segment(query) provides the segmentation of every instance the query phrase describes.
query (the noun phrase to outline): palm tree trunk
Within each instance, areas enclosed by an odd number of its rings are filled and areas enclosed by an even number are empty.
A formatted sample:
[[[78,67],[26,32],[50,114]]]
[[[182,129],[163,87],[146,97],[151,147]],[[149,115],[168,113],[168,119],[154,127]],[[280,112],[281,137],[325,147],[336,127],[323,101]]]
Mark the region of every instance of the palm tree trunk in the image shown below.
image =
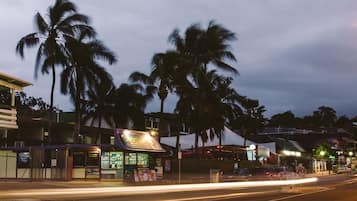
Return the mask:
[[[197,152],[198,146],[198,137],[199,135],[196,131],[195,134],[195,152]]]
[[[180,141],[180,131],[178,131],[176,137],[176,151],[178,152],[179,151]]]
[[[98,143],[98,139],[101,139],[101,126],[102,118],[103,117],[99,116],[98,127],[97,126],[98,130],[95,140],[95,143],[98,144],[100,144],[100,142]]]
[[[223,131],[220,131],[219,138],[219,152],[221,155],[222,149],[222,137]]]
[[[50,105],[48,117],[48,143],[51,144],[52,142],[52,138],[51,134],[52,134],[51,130],[52,124],[52,120],[54,100],[54,90],[55,86],[56,78],[55,66],[53,64],[51,68],[52,72],[52,81],[51,86],[50,101]]]
[[[78,143],[78,137],[80,133],[80,125],[81,119],[80,108],[80,104],[81,92],[79,80],[79,74],[77,70],[76,75],[76,92],[75,97],[75,113],[76,121],[74,129],[73,138],[73,143]]]
[[[160,103],[160,111],[159,126],[158,139],[159,143],[161,141],[161,137],[160,137],[162,133],[162,129],[163,131],[162,126],[163,126],[162,121],[162,117],[164,110],[164,99],[161,99],[160,97],[161,102]]]
[[[161,99],[160,109],[160,113],[163,114],[164,112],[164,99]]]

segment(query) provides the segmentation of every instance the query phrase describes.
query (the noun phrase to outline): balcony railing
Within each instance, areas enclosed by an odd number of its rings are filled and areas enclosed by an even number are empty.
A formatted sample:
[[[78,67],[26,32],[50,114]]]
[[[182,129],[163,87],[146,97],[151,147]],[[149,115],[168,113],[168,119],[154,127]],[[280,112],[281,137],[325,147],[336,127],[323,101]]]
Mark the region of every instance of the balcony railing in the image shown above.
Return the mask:
[[[12,108],[11,106],[1,105],[0,106],[0,128],[5,128],[16,129],[18,128],[17,121],[17,113],[16,109]]]

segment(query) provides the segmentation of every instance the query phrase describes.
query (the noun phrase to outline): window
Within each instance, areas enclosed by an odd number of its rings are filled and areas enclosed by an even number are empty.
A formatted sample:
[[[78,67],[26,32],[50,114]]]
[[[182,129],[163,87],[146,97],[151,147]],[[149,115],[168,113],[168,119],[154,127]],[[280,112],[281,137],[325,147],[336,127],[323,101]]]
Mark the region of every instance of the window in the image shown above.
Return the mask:
[[[144,168],[149,167],[149,157],[147,153],[138,153],[137,156],[137,163],[138,167],[140,167]]]
[[[89,166],[99,166],[99,153],[95,152],[88,152],[87,157],[86,165]]]
[[[115,137],[114,136],[110,136],[110,144],[113,145],[115,144]]]
[[[137,156],[136,153],[126,153],[125,156],[125,164],[128,165],[136,165]]]
[[[84,167],[85,163],[85,157],[84,152],[73,152],[73,167]]]
[[[101,158],[101,168],[104,169],[109,169],[109,157],[110,153],[108,152],[103,152]]]
[[[110,168],[115,169],[122,169],[123,167],[123,152],[110,152]]]

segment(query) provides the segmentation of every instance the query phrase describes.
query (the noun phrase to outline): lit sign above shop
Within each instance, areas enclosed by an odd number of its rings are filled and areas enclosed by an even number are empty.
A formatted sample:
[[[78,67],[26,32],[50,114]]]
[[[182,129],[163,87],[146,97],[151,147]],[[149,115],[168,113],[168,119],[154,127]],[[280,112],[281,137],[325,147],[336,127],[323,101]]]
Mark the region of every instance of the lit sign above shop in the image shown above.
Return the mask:
[[[160,144],[152,133],[148,132],[131,130],[125,129],[118,129],[116,133],[116,138],[117,136],[119,145],[124,145],[126,149],[133,150],[156,151],[160,152],[164,151],[161,146]]]
[[[284,150],[283,149],[282,154],[286,156],[290,156],[301,157],[301,152],[295,151]]]

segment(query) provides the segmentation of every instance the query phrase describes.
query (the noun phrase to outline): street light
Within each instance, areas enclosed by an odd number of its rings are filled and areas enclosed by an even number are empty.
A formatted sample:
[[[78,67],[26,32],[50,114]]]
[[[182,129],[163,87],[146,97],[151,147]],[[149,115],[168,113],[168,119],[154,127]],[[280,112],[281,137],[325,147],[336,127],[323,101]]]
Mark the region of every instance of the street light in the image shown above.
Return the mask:
[[[256,145],[255,144],[251,144],[249,147],[250,151],[251,149],[252,157],[252,161],[254,158],[254,153],[256,149]]]

